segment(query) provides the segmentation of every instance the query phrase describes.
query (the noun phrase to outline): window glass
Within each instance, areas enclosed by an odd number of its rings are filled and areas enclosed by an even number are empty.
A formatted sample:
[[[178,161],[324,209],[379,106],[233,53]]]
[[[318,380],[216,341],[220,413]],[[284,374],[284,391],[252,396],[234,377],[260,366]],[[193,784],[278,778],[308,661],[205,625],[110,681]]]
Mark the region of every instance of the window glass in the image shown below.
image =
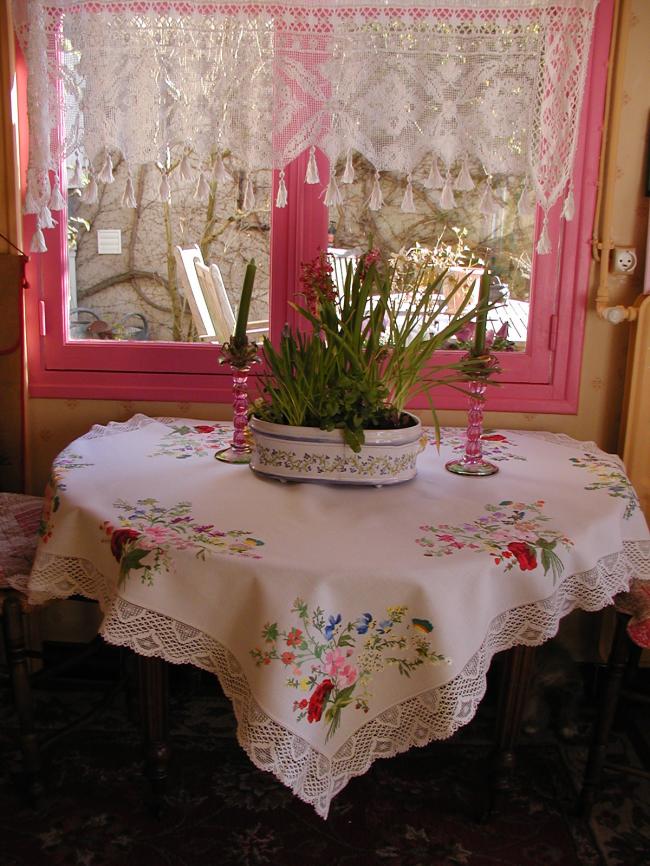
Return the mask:
[[[339,279],[347,263],[371,244],[378,247],[387,255],[420,247],[420,256],[430,255],[438,266],[449,268],[457,276],[461,275],[469,253],[489,249],[488,263],[492,274],[492,298],[499,303],[490,314],[489,329],[502,335],[498,348],[525,350],[529,318],[531,267],[535,237],[535,207],[521,177],[493,176],[488,180],[478,168],[471,172],[474,189],[455,191],[453,186],[461,167],[452,170],[452,199],[441,208],[442,185],[444,178],[440,164],[438,180],[431,180],[431,157],[427,157],[412,174],[412,204],[415,212],[405,212],[405,179],[403,174],[382,171],[379,181],[384,204],[377,211],[369,207],[375,183],[375,171],[360,153],[352,156],[354,182],[339,185],[344,204],[329,209],[329,239],[330,255]],[[341,178],[345,171],[345,159],[336,165],[336,177]]]
[[[207,185],[196,195],[199,174],[182,181],[179,170],[180,158],[169,158],[170,201],[161,201],[160,188],[163,174],[157,165],[142,165],[131,179],[136,208],[122,205],[128,178],[124,163],[116,155],[113,183],[98,183],[97,202],[90,204],[83,201],[82,190],[74,186],[74,165],[68,166],[68,261],[69,277],[68,332],[71,340],[90,339],[196,342],[199,332],[191,314],[174,253],[175,246],[199,246],[206,264],[215,263],[219,266],[232,312],[237,311],[246,264],[253,257],[258,267],[249,319],[269,322],[270,203],[271,171],[260,171],[253,174],[254,202],[246,198],[248,176],[231,164],[227,153],[222,160],[231,178],[220,183],[204,174]]]

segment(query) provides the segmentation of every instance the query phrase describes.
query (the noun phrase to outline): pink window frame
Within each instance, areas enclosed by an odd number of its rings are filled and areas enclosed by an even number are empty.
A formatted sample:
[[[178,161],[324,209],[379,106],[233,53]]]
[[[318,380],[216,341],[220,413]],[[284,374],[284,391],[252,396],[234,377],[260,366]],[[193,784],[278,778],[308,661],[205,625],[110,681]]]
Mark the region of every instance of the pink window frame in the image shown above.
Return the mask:
[[[534,255],[528,345],[523,353],[500,353],[502,387],[490,389],[490,410],[501,411],[576,413],[591,256],[591,230],[596,197],[600,141],[614,0],[602,0],[598,8],[579,136],[574,176],[575,216],[569,224],[560,219],[560,204],[550,213],[550,231],[556,252],[546,256]],[[48,253],[31,255],[27,267],[26,327],[30,396],[132,400],[229,402],[231,397],[229,372],[218,366],[216,347],[197,344],[72,341],[66,339],[67,259],[65,222],[61,220],[57,230],[48,232]],[[270,309],[271,338],[276,341],[285,322],[293,323],[295,315],[288,302],[298,288],[300,265],[326,246],[328,215],[322,201],[323,187],[304,184],[307,156],[304,152],[285,171],[290,205],[284,209],[272,208]],[[450,389],[440,388],[435,391],[435,405],[442,409],[465,408],[465,397]],[[21,174],[25,177],[27,148],[26,99],[23,85],[20,89]],[[327,159],[318,151],[320,177],[328,177]],[[35,217],[25,216],[25,238],[33,234]],[[17,68],[19,82],[25,83],[24,63],[18,51]],[[425,396],[413,401],[413,408],[427,408]],[[454,357],[454,353],[440,353],[439,361]],[[275,172],[273,200],[279,182]]]

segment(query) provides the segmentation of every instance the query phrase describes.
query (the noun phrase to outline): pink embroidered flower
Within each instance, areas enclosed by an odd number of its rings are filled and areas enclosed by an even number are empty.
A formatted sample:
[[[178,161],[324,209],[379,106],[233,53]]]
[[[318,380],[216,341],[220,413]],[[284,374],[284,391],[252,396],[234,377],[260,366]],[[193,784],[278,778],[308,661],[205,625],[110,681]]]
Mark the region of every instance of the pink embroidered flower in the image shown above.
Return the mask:
[[[339,685],[351,686],[357,679],[357,672],[355,668],[348,663],[347,656],[338,648],[325,654],[325,662],[324,669],[327,674],[336,679]]]
[[[159,543],[168,539],[168,531],[166,527],[157,525],[155,526],[146,527],[145,533],[146,539],[150,541]]]
[[[205,434],[213,432],[216,428],[210,425],[198,425],[194,426],[194,430],[199,433],[203,433]]]

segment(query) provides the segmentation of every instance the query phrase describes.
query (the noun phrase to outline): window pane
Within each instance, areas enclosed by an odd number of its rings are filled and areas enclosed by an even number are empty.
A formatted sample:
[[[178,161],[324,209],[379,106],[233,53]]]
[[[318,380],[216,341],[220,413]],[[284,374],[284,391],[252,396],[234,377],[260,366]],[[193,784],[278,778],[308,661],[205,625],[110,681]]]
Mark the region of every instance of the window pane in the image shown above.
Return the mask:
[[[223,160],[233,179],[220,184],[205,176],[211,192],[195,197],[199,172],[190,180],[180,180],[179,159],[174,161],[169,176],[171,195],[168,204],[160,200],[161,172],[156,165],[141,166],[131,179],[137,208],[122,206],[128,178],[124,162],[115,158],[113,184],[98,183],[97,203],[84,204],[79,189],[68,189],[68,231],[70,290],[69,333],[71,339],[97,339],[195,342],[203,330],[194,323],[174,255],[175,246],[200,245],[206,264],[218,264],[232,311],[236,315],[247,261],[254,257],[258,268],[249,319],[268,322],[269,296],[270,210],[271,171],[253,173],[254,203],[246,199],[247,175],[230,164],[227,154]],[[69,179],[74,174],[69,166]]]
[[[496,332],[507,322],[507,337],[512,349],[525,349],[530,297],[530,280],[535,228],[535,211],[526,192],[520,206],[524,178],[501,176],[491,177],[492,196],[484,197],[486,187],[482,172],[470,170],[476,187],[469,191],[452,190],[456,205],[446,210],[440,208],[441,189],[427,189],[426,184],[431,166],[431,158],[427,157],[412,174],[413,203],[417,212],[407,213],[401,210],[406,188],[406,180],[403,174],[382,171],[379,183],[384,202],[380,210],[371,210],[369,206],[375,180],[375,170],[359,153],[353,155],[354,183],[340,185],[344,204],[330,209],[329,247],[334,253],[332,257],[343,268],[345,261],[364,251],[370,242],[387,254],[411,249],[417,245],[430,250],[436,250],[445,266],[460,264],[465,246],[475,252],[486,247],[490,249],[489,264],[493,275],[493,297],[502,299],[503,303],[491,312],[488,328]],[[336,178],[341,178],[346,166],[343,159],[336,167]],[[454,180],[458,174],[457,166],[452,173]]]

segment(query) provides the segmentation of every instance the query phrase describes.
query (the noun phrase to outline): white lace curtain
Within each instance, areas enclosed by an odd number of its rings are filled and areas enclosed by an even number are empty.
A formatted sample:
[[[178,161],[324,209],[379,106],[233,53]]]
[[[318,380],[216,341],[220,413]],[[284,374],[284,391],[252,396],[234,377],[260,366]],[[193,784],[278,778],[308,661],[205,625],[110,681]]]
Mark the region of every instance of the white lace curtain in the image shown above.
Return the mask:
[[[539,205],[545,214],[562,197],[564,218],[573,217],[571,177],[597,0],[417,0],[308,0],[211,3],[198,0],[14,0],[16,27],[27,61],[30,144],[26,212],[38,215],[32,250],[45,250],[44,229],[53,226],[52,211],[63,208],[62,165],[75,166],[67,184],[82,188],[85,202],[96,201],[98,183],[112,183],[116,154],[132,169],[147,162],[159,165],[161,200],[173,197],[174,177],[196,180],[196,195],[206,195],[211,184],[231,181],[222,157],[225,152],[246,175],[244,207],[254,205],[253,172],[266,167],[280,170],[275,207],[288,205],[284,169],[299,154],[309,148],[306,183],[326,182],[325,205],[342,203],[341,185],[353,181],[352,151],[359,151],[375,168],[375,181],[367,207],[382,208],[381,172],[402,172],[404,181],[403,211],[413,210],[412,172],[427,159],[430,171],[424,183],[442,210],[453,207],[457,196],[478,188],[480,211],[488,215],[501,205],[491,182],[500,173],[523,177],[520,208]],[[315,155],[317,147],[329,158],[330,178],[319,178]],[[136,206],[129,171],[122,197],[124,206]],[[540,254],[551,250],[545,221],[537,247]],[[346,166],[336,175],[337,160]]]

